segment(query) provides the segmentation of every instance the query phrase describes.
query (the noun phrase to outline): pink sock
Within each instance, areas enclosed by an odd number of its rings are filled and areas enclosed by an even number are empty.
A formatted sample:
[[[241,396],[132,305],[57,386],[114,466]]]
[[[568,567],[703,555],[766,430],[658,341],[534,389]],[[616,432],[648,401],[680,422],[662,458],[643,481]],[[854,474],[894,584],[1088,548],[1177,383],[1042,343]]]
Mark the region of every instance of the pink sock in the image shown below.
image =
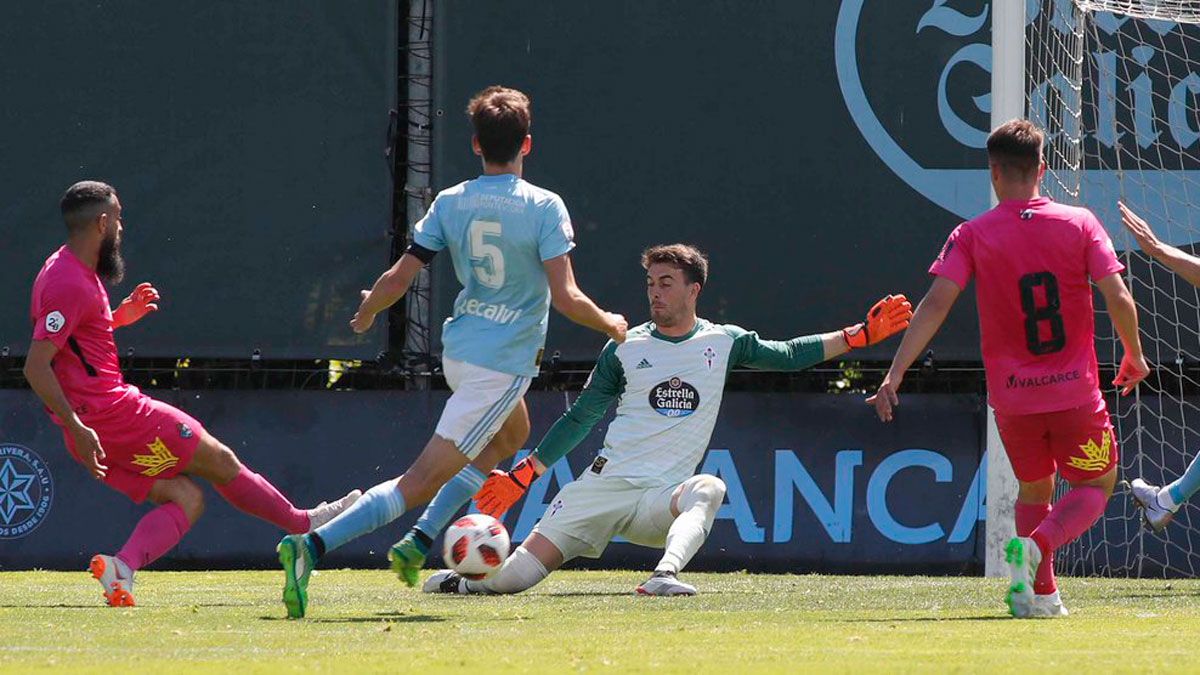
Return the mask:
[[[179,505],[169,502],[154,509],[141,518],[124,547],[115,555],[134,572],[156,560],[176,545],[192,525]]]
[[[226,485],[214,485],[215,490],[230,503],[241,510],[276,525],[290,534],[306,533],[310,527],[310,521],[307,511],[298,509],[267,480],[244,465],[237,476]]]
[[[1093,486],[1078,486],[1073,488],[1054,505],[1051,512],[1033,532],[1030,536],[1037,544],[1041,550],[1044,558],[1062,546],[1074,540],[1093,525],[1104,512],[1107,501],[1104,490]]]
[[[1018,501],[1015,506],[1016,531],[1018,536],[1029,537],[1042,522],[1052,511],[1050,504],[1027,504]],[[1049,555],[1044,555],[1037,571],[1034,586],[1035,594],[1043,595],[1053,593],[1057,588],[1053,568],[1054,556],[1052,551]]]

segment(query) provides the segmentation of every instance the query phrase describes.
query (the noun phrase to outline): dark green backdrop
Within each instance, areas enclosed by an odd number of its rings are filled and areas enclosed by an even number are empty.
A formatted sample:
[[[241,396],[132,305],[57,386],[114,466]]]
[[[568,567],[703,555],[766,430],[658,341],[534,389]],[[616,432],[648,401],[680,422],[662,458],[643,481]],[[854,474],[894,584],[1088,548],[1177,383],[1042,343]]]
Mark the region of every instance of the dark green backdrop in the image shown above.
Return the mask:
[[[389,109],[395,107],[397,24],[395,1],[296,0],[284,3],[222,0],[188,3],[121,0],[89,3],[57,1],[10,4],[0,25],[3,65],[0,69],[0,275],[6,295],[0,306],[0,344],[23,354],[29,340],[29,288],[42,261],[64,238],[57,202],[66,185],[86,177],[109,181],[117,187],[125,207],[128,281],[109,295],[122,296],[138,281],[153,281],[163,293],[162,311],[117,337],[123,355],[130,346],[140,355],[243,356],[258,348],[265,357],[372,356],[383,346],[382,330],[356,339],[347,326],[358,292],[387,265],[392,183],[384,153]]]

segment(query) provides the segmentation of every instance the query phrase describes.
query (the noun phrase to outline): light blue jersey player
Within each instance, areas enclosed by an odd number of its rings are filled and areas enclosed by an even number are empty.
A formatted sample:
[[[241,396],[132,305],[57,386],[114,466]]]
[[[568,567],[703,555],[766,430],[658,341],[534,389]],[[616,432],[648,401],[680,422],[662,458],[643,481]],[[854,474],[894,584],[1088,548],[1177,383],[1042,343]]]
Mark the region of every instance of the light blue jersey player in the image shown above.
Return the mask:
[[[324,554],[401,516],[407,509],[425,503],[453,476],[455,485],[482,484],[484,472],[515,451],[529,434],[528,412],[522,399],[537,368],[545,339],[550,304],[576,322],[623,342],[627,326],[623,316],[602,311],[576,285],[568,254],[575,244],[567,208],[556,194],[522,181],[523,159],[531,150],[529,97],[517,90],[492,86],[472,98],[467,110],[476,131],[471,144],[483,161],[484,175],[439,193],[405,253],[364,295],[350,326],[359,334],[371,328],[376,316],[402,298],[417,274],[442,248],[448,250],[463,289],[443,330],[444,372],[452,391],[434,434],[412,466],[398,478],[385,481],[367,491],[352,508],[308,535],[284,537],[277,548],[285,574],[284,602],[291,618],[305,616],[309,575]],[[397,544],[390,556],[397,571],[419,569],[425,550],[415,562],[405,558],[405,548]]]

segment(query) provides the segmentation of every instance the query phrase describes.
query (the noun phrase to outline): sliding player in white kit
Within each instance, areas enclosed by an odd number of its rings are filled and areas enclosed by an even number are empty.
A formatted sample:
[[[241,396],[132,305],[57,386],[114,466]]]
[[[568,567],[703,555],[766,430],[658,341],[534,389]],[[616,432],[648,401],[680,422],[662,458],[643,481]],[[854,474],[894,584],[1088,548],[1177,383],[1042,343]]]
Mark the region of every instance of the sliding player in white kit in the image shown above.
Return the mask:
[[[738,366],[777,370],[801,370],[849,351],[876,343],[905,328],[913,312],[903,295],[888,296],[871,308],[866,322],[833,332],[799,337],[786,341],[769,341],[736,326],[714,324],[696,316],[696,301],[707,279],[708,261],[700,251],[688,245],[655,246],[643,254],[652,322],[630,329],[625,343],[608,342],[589,380],[570,410],[551,428],[533,454],[508,472],[494,471],[476,497],[481,511],[498,517],[518,500],[533,480],[583,440],[614,400],[618,406],[599,455],[582,477],[563,488],[532,533],[493,576],[483,581],[466,580],[452,570],[435,573],[423,585],[426,592],[459,593],[516,593],[534,586],[565,562],[579,556],[598,557],[616,534],[638,544],[666,550],[652,577],[636,589],[646,595],[694,595],[697,589],[675,578],[706,539],[725,494],[724,482],[712,475],[692,475],[706,451],[718,413],[728,372]]]

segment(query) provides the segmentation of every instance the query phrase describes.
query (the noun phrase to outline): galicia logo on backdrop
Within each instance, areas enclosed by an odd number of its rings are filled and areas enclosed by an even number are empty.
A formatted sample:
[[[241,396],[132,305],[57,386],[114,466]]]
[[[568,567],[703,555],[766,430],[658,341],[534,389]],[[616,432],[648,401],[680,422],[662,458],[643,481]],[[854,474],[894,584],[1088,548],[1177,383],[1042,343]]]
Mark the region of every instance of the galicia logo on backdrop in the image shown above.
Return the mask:
[[[14,539],[26,536],[42,523],[50,510],[53,497],[53,482],[49,468],[37,454],[22,446],[11,444],[0,444],[0,539]]]
[[[983,154],[991,110],[991,3],[969,3],[952,0],[926,0],[910,15],[907,4],[862,0],[842,0],[836,25],[835,58],[839,85],[849,113],[864,139],[891,171],[928,200],[966,220],[989,208],[989,179]],[[1139,166],[1134,185],[1123,190],[1115,170],[1087,170],[1082,175],[1084,203],[1103,221],[1119,250],[1133,245],[1122,230],[1115,203],[1119,195],[1153,221],[1169,220],[1189,227],[1162,228],[1172,243],[1185,243],[1200,226],[1200,211],[1188,200],[1189,187],[1200,182],[1200,124],[1195,123],[1200,84],[1197,64],[1187,61],[1187,46],[1200,36],[1200,29],[1168,21],[1136,20],[1097,11],[1086,43],[1084,101],[1074,104],[1088,109],[1090,129],[1083,137],[1083,149],[1093,165],[1116,167],[1120,150],[1129,169],[1130,155],[1143,157],[1151,166]],[[922,54],[950,54],[936,65],[940,73],[889,70],[881,77],[878,55],[865,71],[859,66],[859,53],[888,53],[887,63],[915,69],[920,59],[895,58],[896,49],[879,50],[875,43],[899,38],[907,40]],[[1074,85],[1060,72],[1047,72],[1042,81],[1029,83],[1030,117],[1041,126],[1057,116],[1047,104],[1076,96]],[[1055,12],[1046,39],[1056,43],[1075,31],[1067,11],[1071,0],[1026,0],[1026,24],[1032,24],[1048,8]],[[870,97],[868,91],[900,81],[912,82],[914,100],[936,102],[937,130],[919,127],[929,114],[911,112],[911,101],[896,100],[896,95]],[[957,148],[960,157],[979,151],[979,159],[940,165],[917,152],[929,144]],[[1079,135],[1078,122],[1068,117],[1063,122],[1068,133]],[[881,22],[875,13],[886,11],[889,22]],[[864,73],[870,73],[877,81],[864,83]],[[1063,129],[1050,129],[1051,138],[1063,133]]]

